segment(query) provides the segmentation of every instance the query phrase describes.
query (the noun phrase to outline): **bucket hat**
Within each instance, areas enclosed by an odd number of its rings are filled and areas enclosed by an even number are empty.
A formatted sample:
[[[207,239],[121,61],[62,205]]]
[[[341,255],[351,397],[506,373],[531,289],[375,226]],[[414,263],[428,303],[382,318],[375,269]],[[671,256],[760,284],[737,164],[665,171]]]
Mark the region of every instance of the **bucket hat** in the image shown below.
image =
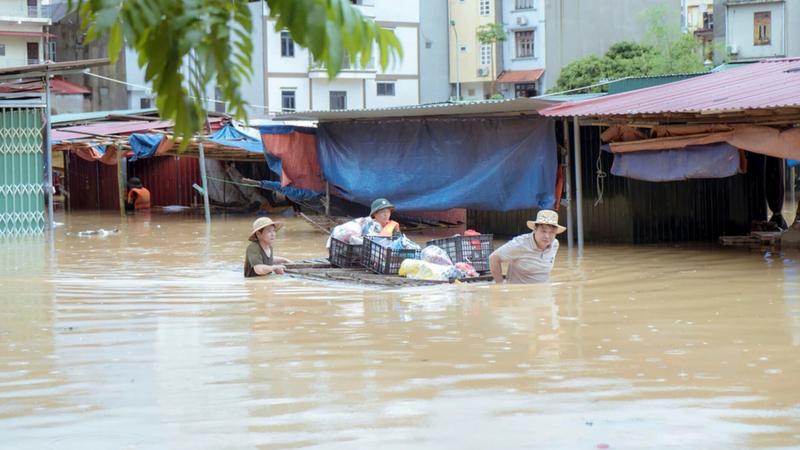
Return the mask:
[[[253,222],[252,230],[249,237],[249,241],[256,241],[258,240],[255,234],[258,231],[271,225],[274,225],[276,232],[282,228],[282,223],[278,222],[274,222],[271,218],[267,217],[260,217]]]
[[[383,198],[378,198],[372,202],[370,216],[372,217],[376,213],[381,210],[389,208],[391,209],[395,209],[394,205],[390,203],[387,199]]]
[[[544,209],[546,210],[540,210],[537,215],[536,220],[531,220],[527,221],[527,227],[534,231],[536,225],[550,225],[556,227],[556,233],[558,234],[563,233],[567,228],[558,224],[558,214],[554,211]]]

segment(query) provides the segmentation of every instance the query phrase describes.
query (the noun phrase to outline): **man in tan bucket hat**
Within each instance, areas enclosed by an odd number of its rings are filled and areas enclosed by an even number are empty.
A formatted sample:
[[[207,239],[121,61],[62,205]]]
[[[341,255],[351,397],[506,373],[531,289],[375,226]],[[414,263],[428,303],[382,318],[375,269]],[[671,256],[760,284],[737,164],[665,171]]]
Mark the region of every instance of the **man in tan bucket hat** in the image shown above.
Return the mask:
[[[277,236],[277,232],[283,225],[279,222],[275,222],[271,219],[267,217],[262,217],[254,220],[249,239],[250,243],[247,248],[244,264],[244,277],[252,277],[266,275],[271,273],[284,274],[285,268],[284,264],[292,262],[286,258],[274,256],[272,245]]]
[[[516,237],[493,252],[489,258],[491,272],[496,283],[503,282],[502,267],[503,262],[508,263],[507,279],[508,283],[535,283],[548,281],[559,246],[556,235],[564,232],[566,228],[558,224],[558,214],[551,210],[540,210],[537,215],[536,220],[527,221],[527,226],[533,231]]]

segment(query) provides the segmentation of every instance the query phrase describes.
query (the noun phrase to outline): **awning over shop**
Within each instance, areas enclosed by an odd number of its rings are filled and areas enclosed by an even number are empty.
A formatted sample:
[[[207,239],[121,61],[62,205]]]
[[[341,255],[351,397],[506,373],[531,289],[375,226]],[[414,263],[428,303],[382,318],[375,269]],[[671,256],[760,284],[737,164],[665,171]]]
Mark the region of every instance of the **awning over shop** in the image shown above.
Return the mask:
[[[555,146],[554,125],[551,120],[535,117],[511,118],[406,119],[363,122],[327,122],[319,124],[317,133],[319,161],[326,178],[346,199],[367,205],[378,197],[388,198],[398,209],[423,211],[456,208],[503,211],[536,207],[549,208],[554,206],[557,168]]]
[[[532,70],[504,70],[498,77],[496,81],[499,83],[533,83],[539,80],[544,73],[544,69],[534,69]]]

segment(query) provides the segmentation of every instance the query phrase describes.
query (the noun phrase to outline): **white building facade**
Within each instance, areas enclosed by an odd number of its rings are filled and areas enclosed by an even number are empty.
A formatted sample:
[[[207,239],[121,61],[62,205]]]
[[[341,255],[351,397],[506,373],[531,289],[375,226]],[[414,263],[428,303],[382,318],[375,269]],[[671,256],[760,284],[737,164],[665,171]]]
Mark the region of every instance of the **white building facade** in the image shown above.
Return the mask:
[[[44,28],[51,25],[51,20],[43,10],[40,0],[0,0],[0,67],[10,67],[41,63],[46,59],[50,42]]]
[[[275,28],[275,22],[264,15],[264,22],[261,46],[256,41],[256,52],[262,49],[261,70],[257,67],[255,80],[263,83],[263,105],[267,105],[269,114],[299,110],[322,110],[378,108],[416,104],[420,103],[419,54],[420,26],[420,4],[418,0],[400,2],[389,0],[362,0],[353,2],[364,16],[374,20],[378,25],[393,30],[403,48],[403,59],[392,62],[386,70],[379,68],[377,49],[373,52],[373,58],[363,67],[348,58],[344,63],[341,73],[335,79],[329,79],[324,67],[313,61],[309,52],[292,41],[288,32]],[[248,99],[254,104],[256,99]]]

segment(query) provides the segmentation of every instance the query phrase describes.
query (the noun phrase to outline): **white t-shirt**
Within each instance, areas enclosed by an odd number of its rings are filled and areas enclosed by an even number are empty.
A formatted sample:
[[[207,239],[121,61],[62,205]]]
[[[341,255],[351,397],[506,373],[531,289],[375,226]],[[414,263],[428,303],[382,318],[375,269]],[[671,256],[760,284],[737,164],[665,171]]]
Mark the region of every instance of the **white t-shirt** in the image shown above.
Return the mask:
[[[503,261],[508,263],[507,282],[512,283],[536,283],[548,281],[559,246],[559,241],[555,238],[545,250],[539,250],[534,242],[532,233],[528,233],[516,237],[499,248],[494,253]]]

